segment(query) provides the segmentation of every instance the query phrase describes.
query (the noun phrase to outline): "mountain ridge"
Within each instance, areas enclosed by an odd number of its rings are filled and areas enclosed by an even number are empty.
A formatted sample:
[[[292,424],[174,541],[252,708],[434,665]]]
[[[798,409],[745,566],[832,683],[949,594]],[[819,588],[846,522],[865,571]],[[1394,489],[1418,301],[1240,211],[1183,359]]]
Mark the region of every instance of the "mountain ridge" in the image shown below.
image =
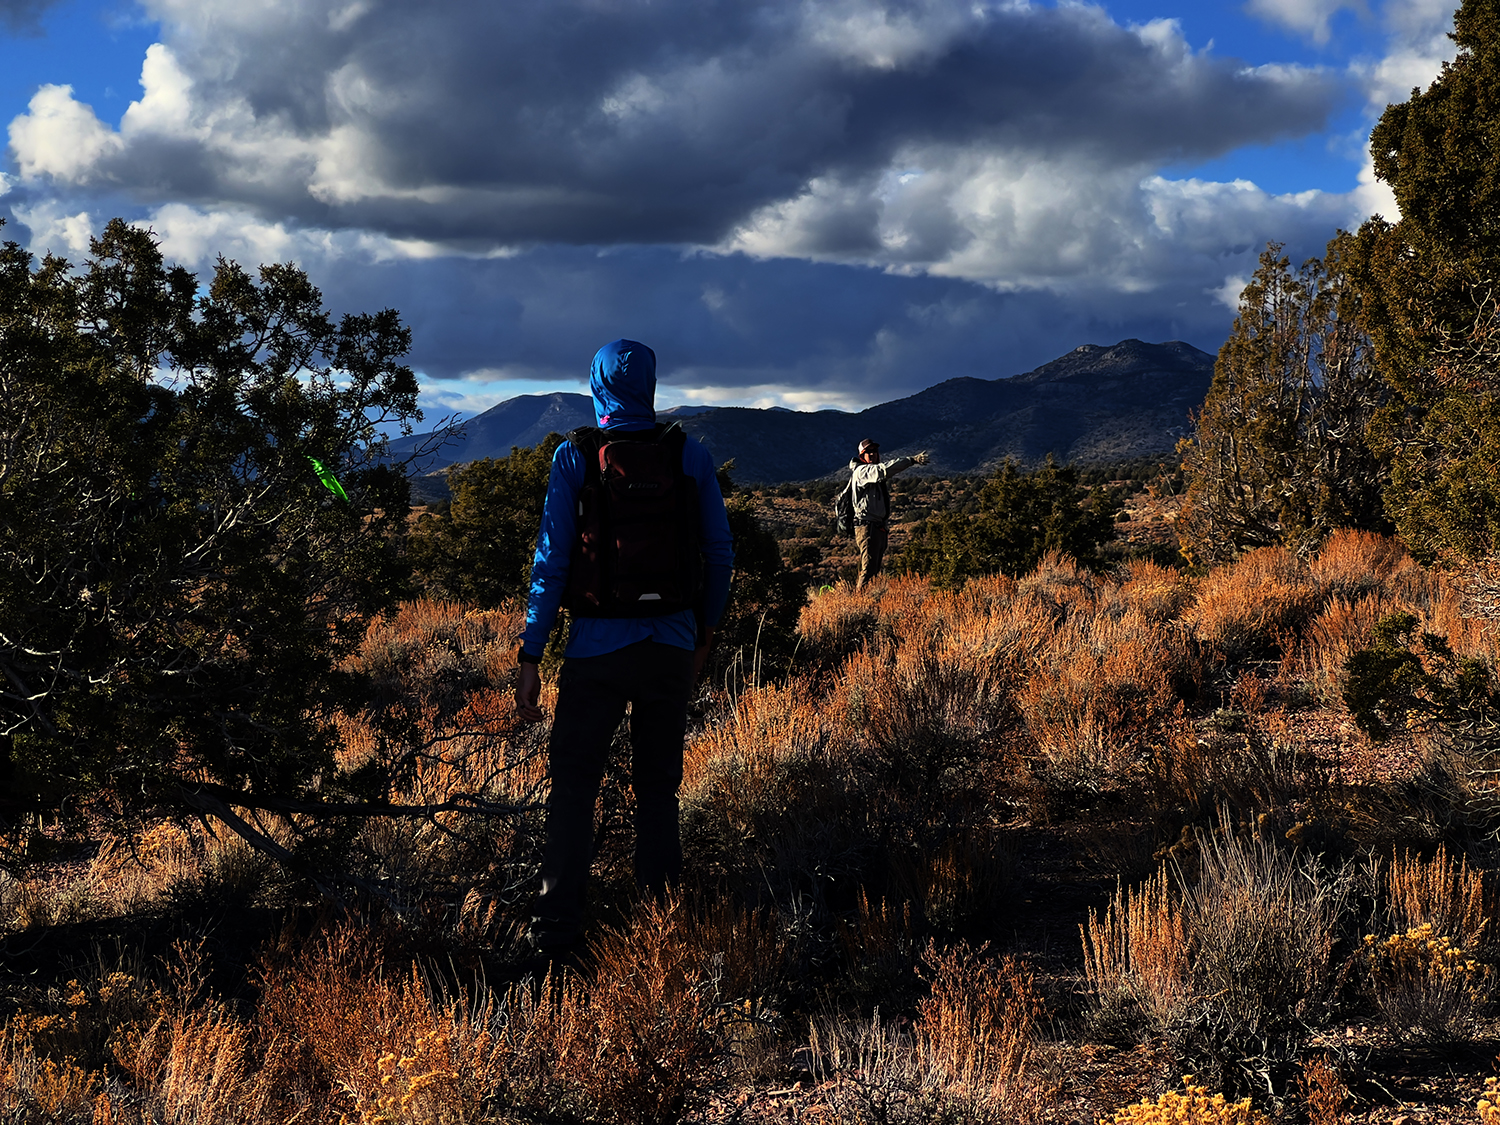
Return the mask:
[[[1214,357],[1180,340],[1155,344],[1129,338],[1111,346],[1085,344],[1033,370],[993,380],[964,376],[948,379],[909,396],[852,413],[830,410],[803,412],[742,407],[693,407],[661,414],[679,418],[684,429],[707,446],[717,462],[734,459],[736,480],[760,485],[841,475],[861,438],[875,437],[888,458],[930,449],[933,462],[922,472],[944,475],[990,471],[1008,457],[1028,467],[1041,463],[1049,453],[1062,463],[1097,464],[1171,452],[1189,424],[1188,411],[1202,403],[1211,382]],[[594,423],[591,399],[586,395],[557,392],[509,398],[463,424],[464,437],[413,469],[429,475],[475,458],[508,456],[512,446],[532,446],[551,433]],[[417,448],[425,435],[391,441],[391,452],[398,456]]]

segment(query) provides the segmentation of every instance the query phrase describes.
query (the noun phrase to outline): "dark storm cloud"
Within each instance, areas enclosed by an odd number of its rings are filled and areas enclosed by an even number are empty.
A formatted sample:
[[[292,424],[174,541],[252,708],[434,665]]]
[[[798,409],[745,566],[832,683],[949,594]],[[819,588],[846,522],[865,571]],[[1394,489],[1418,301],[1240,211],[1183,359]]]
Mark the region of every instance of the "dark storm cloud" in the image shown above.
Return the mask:
[[[868,403],[898,398],[952,376],[995,378],[1034,368],[1081,343],[1111,344],[1129,336],[1154,341],[1181,339],[1211,352],[1222,342],[1234,314],[1194,280],[1176,280],[1149,294],[1087,293],[1066,300],[1045,292],[1002,293],[965,281],[927,276],[905,277],[867,268],[717,255],[680,256],[666,250],[632,248],[601,256],[583,249],[552,246],[500,261],[395,262],[358,268],[337,260],[313,270],[333,308],[359,309],[395,305],[414,330],[413,364],[430,377],[451,378],[484,371],[487,378],[586,379],[589,359],[600,344],[622,336],[647,341],[659,353],[661,379],[671,400],[687,397],[679,388],[780,388],[824,393]],[[1309,232],[1287,251],[1299,258],[1320,251],[1324,232]],[[1259,247],[1250,247],[1218,267],[1251,270]]]
[[[954,3],[747,4],[737,0],[520,0],[420,5],[390,0],[340,7],[176,0],[154,4],[169,52],[147,76],[147,98],[124,119],[121,145],[98,144],[98,158],[85,171],[32,159],[13,131],[13,154],[23,171],[114,183],[151,199],[244,204],[324,228],[359,227],[454,245],[568,243],[716,243],[760,208],[794,197],[819,177],[867,186],[912,149],[1004,152],[1041,160],[1087,160],[1093,167],[1152,166],[1318,129],[1341,94],[1339,79],[1305,69],[1256,69],[1189,50],[1171,25],[1126,30],[1094,8],[993,7],[980,11]],[[840,240],[851,252],[873,244],[867,198],[842,217]]]

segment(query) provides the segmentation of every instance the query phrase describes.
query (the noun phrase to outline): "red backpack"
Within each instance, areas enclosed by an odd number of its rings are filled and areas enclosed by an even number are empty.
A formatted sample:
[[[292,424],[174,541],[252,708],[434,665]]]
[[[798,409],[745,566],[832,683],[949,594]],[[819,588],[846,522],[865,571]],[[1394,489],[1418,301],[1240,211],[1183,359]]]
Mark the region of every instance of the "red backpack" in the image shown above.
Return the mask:
[[[699,546],[699,507],[697,481],[683,470],[684,431],[675,423],[615,436],[594,427],[577,428],[567,437],[584,455],[587,475],[578,497],[577,532],[572,553],[564,603],[573,615],[589,617],[629,617],[660,616],[695,607],[702,584],[702,562]]]

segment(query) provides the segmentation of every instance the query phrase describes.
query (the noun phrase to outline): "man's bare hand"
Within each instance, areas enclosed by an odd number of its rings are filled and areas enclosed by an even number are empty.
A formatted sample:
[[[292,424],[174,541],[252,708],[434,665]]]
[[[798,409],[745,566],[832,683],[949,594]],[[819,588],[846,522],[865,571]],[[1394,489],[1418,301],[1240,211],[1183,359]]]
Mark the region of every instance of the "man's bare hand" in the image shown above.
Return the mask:
[[[539,666],[535,663],[523,662],[519,664],[516,691],[516,713],[524,722],[533,723],[543,720],[546,716],[539,705],[541,683]]]
[[[713,646],[714,634],[713,630],[708,630],[706,642],[694,650],[694,669],[693,673],[695,682],[700,678]]]
[[[927,451],[921,451],[913,455],[912,461],[918,465],[927,465],[930,461],[930,453]]]

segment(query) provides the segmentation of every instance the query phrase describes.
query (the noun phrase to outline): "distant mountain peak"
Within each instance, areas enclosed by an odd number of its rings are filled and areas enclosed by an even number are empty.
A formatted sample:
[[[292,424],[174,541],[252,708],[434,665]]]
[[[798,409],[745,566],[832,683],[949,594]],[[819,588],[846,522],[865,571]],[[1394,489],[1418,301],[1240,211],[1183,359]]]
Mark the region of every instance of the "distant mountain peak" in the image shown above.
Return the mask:
[[[805,480],[842,474],[860,439],[874,437],[890,457],[931,450],[932,466],[917,472],[943,474],[987,472],[1008,457],[1024,465],[1038,464],[1050,453],[1063,463],[1097,464],[1171,453],[1189,424],[1188,411],[1201,405],[1211,381],[1215,357],[1179,340],[1155,344],[1129,338],[1112,345],[1084,344],[1035,369],[1006,378],[953,377],[910,396],[855,412],[689,406],[664,409],[660,416],[677,421],[708,448],[716,462],[734,459],[736,481],[758,483]],[[532,446],[551,433],[594,424],[592,401],[587,395],[556,392],[508,399],[464,423],[464,437],[444,448],[426,471],[485,457],[507,457],[512,446]],[[392,454],[420,446],[421,437],[391,441]]]

